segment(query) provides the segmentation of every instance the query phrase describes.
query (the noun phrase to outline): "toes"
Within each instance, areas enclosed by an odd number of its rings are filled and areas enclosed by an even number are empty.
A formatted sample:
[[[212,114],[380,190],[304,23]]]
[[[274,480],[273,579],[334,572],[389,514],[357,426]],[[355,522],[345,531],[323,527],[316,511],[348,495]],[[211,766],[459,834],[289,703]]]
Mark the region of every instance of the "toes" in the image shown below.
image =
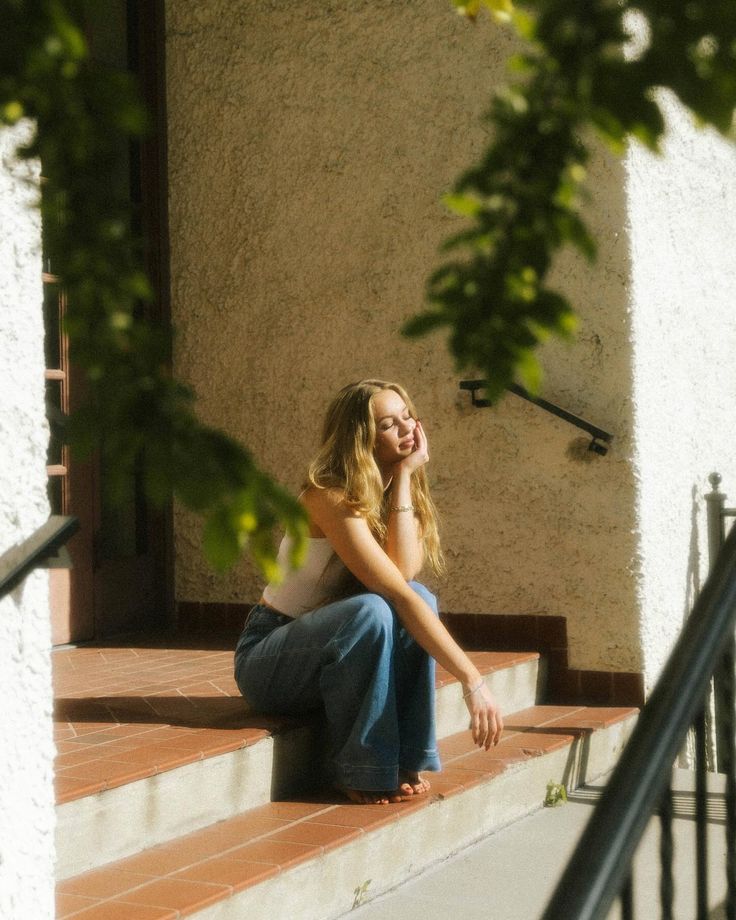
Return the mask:
[[[364,791],[338,785],[335,787],[352,802],[356,804],[374,804],[387,805],[391,801],[401,801],[398,797],[382,792]]]
[[[336,785],[336,788],[352,802],[356,804],[377,804],[382,805],[395,804],[407,801],[413,796],[426,790],[429,786],[421,779],[417,782],[409,779],[399,784],[398,788],[389,792],[379,792],[359,790]]]
[[[410,771],[405,771],[402,776],[403,781],[400,788],[403,790],[407,789],[411,790],[411,794],[416,795],[426,794],[430,789],[430,783],[418,773]]]

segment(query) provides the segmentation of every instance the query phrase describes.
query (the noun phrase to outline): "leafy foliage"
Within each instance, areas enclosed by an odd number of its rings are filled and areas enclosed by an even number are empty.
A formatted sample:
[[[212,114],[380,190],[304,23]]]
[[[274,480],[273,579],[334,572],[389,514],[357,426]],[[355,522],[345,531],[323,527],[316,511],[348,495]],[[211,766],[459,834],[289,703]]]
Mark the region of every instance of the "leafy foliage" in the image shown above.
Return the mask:
[[[489,381],[488,398],[497,397],[517,373],[531,391],[539,385],[536,346],[551,334],[570,336],[576,325],[571,303],[545,283],[555,253],[568,244],[593,260],[596,246],[581,217],[588,157],[587,134],[591,127],[618,153],[633,136],[656,151],[665,124],[653,90],[670,88],[702,121],[730,135],[736,101],[736,4],[731,0],[532,0],[515,6],[512,0],[450,0],[460,13],[475,21],[486,9],[495,20],[510,24],[527,43],[527,51],[511,61],[516,77],[493,101],[489,116],[494,136],[480,162],[461,176],[445,203],[465,220],[464,229],[444,244],[448,259],[431,277],[428,288],[429,309],[406,324],[406,333],[419,336],[440,328],[449,328],[449,345],[459,367],[479,369]],[[135,465],[141,463],[146,491],[151,500],[164,503],[172,494],[205,517],[204,546],[211,563],[221,570],[233,564],[246,544],[268,578],[276,574],[272,527],[279,520],[296,538],[296,557],[305,549],[306,521],[298,503],[259,469],[245,447],[197,421],[191,392],[171,377],[168,333],[142,320],[140,306],[153,296],[142,266],[142,241],[135,235],[127,197],[116,197],[110,182],[122,140],[142,137],[149,124],[133,80],[92,61],[80,25],[84,0],[0,0],[0,123],[11,125],[26,117],[36,122],[35,139],[21,154],[41,160],[45,177],[41,206],[48,245],[68,299],[67,329],[75,362],[86,371],[90,399],[87,408],[71,419],[70,436],[79,451],[100,449],[115,488],[122,493]],[[644,47],[626,54],[626,15],[641,17]]]
[[[511,0],[451,0],[458,11],[474,21],[485,7],[495,19],[509,22],[526,42],[527,51],[510,62],[517,76],[495,97],[489,116],[494,134],[480,162],[460,177],[445,204],[464,219],[467,227],[446,242],[443,250],[453,255],[432,276],[427,287],[430,309],[408,321],[404,333],[418,337],[438,328],[449,328],[449,346],[459,369],[478,369],[488,380],[487,398],[496,400],[517,373],[530,391],[537,389],[541,375],[534,349],[551,334],[569,338],[576,326],[571,303],[544,283],[554,256],[563,246],[571,245],[593,261],[596,245],[581,217],[589,149],[585,139],[593,128],[614,151],[621,153],[632,136],[656,152],[664,130],[664,120],[654,90],[668,87],[704,123],[732,136],[736,101],[736,5],[730,0],[584,0],[531,0],[515,7]],[[627,51],[629,17],[637,17],[643,47]]]
[[[44,177],[41,206],[47,245],[68,301],[66,325],[74,361],[87,373],[89,404],[69,421],[69,438],[80,453],[100,449],[112,493],[123,491],[137,464],[141,463],[146,493],[158,505],[175,495],[188,507],[205,515],[204,546],[208,559],[218,570],[233,565],[246,545],[267,578],[278,576],[271,528],[280,521],[295,538],[295,562],[305,549],[306,518],[297,501],[257,467],[248,451],[227,436],[202,424],[194,414],[192,393],[171,377],[168,334],[142,319],[141,305],[153,297],[149,282],[142,269],[142,241],[135,236],[128,195],[116,196],[111,178],[118,168],[120,147],[148,130],[148,119],[132,76],[102,66],[91,58],[81,27],[83,4],[58,0],[0,0],[3,28],[0,34],[0,121],[9,126],[26,117],[36,121],[35,137],[20,155],[40,159]]]

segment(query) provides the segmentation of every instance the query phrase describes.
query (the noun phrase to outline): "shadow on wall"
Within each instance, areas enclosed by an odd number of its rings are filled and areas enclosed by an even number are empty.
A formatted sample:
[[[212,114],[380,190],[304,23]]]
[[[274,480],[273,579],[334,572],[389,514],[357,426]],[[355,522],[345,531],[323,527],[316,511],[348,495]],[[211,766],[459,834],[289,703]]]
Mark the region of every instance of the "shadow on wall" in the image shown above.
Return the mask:
[[[700,491],[696,483],[691,490],[691,530],[687,565],[686,572],[685,599],[682,621],[685,622],[689,615],[701,590],[701,577],[700,573],[701,555],[699,545],[699,528],[698,524],[700,507]]]

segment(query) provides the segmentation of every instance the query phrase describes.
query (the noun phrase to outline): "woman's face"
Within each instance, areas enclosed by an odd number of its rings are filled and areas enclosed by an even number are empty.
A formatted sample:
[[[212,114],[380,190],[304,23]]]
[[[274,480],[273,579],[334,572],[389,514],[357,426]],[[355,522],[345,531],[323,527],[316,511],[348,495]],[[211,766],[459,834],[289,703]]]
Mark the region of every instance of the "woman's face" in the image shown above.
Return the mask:
[[[415,449],[414,431],[416,424],[401,396],[391,388],[377,392],[372,398],[371,406],[376,432],[374,456],[380,468],[387,469],[410,454]]]

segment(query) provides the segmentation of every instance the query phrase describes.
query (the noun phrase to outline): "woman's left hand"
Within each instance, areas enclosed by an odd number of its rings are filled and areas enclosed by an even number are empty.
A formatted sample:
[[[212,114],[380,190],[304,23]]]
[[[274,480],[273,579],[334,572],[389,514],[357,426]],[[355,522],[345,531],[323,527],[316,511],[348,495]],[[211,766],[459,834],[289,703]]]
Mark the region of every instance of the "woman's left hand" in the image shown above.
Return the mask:
[[[427,437],[422,425],[421,421],[417,419],[414,431],[414,448],[411,454],[406,457],[397,464],[398,469],[404,469],[412,473],[429,461],[429,453]]]
[[[483,680],[481,679],[480,683],[463,697],[471,718],[470,727],[474,744],[486,750],[499,743],[504,727],[501,711],[493,695]]]

